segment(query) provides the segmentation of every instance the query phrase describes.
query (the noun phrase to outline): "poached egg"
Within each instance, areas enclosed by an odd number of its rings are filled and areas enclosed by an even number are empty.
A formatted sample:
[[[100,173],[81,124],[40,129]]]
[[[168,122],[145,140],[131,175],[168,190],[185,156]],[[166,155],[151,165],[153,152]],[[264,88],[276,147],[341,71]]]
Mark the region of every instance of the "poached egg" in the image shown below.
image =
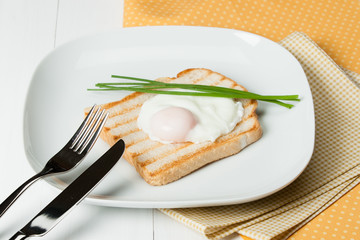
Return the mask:
[[[237,102],[230,98],[205,97],[195,96],[169,95],[163,95],[159,94],[145,102],[141,108],[137,121],[138,127],[148,134],[150,139],[164,143],[170,143],[189,142],[198,143],[206,141],[214,142],[219,137],[232,131],[237,123],[241,121],[244,111],[241,102]]]

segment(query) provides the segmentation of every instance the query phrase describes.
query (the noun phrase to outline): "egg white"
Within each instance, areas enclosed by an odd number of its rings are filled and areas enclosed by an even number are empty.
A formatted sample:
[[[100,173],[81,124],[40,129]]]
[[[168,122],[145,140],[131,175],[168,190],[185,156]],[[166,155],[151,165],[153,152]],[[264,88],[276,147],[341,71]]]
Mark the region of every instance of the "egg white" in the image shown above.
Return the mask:
[[[195,116],[197,123],[195,127],[187,134],[186,141],[197,143],[208,141],[214,142],[219,137],[232,131],[238,122],[240,122],[244,114],[244,110],[241,102],[237,102],[230,98],[205,97],[193,96],[171,95],[163,95],[159,94],[145,102],[141,108],[137,121],[138,127],[148,134],[150,139],[166,143],[173,143],[170,141],[164,141],[160,139],[152,133],[150,124],[152,116],[159,111],[169,107],[181,107],[187,109]]]

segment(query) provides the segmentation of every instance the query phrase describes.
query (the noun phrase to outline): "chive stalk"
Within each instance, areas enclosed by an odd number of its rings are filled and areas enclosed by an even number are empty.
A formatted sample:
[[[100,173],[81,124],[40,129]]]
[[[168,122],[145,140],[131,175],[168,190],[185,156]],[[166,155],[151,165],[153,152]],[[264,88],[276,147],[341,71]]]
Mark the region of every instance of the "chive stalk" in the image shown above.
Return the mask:
[[[134,81],[136,82],[122,82],[100,83],[96,84],[97,89],[87,89],[90,91],[109,91],[120,90],[159,94],[178,95],[198,96],[215,97],[219,97],[243,99],[252,99],[274,103],[284,107],[291,108],[295,105],[283,102],[284,101],[300,101],[299,96],[297,95],[262,95],[240,90],[236,89],[217,86],[202,85],[194,84],[167,83],[146,79],[124,76],[112,75],[113,78],[125,79]],[[190,91],[181,91],[181,89],[186,90],[192,90]],[[169,90],[167,89],[177,89],[175,90]]]

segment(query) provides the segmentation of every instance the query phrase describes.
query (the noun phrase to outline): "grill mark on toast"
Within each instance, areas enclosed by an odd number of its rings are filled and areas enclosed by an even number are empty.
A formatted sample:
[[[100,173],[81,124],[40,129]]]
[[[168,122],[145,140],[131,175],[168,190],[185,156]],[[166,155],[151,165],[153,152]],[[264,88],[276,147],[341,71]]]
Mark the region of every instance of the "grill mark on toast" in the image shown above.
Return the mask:
[[[139,131],[138,126],[137,128],[136,122],[132,121],[133,122],[130,122],[125,125],[125,124],[121,126],[116,128],[112,128],[109,132],[111,135],[118,136],[127,136],[127,135],[137,131]]]
[[[142,131],[138,129],[133,129],[135,130],[125,133],[127,134],[114,135],[110,133],[108,134],[111,135],[114,140],[115,141],[119,140],[121,138],[125,138],[131,135],[132,134]],[[129,142],[124,140],[126,144],[126,147],[129,148],[129,147],[145,140],[147,139],[145,138],[149,138],[148,136],[144,138],[139,140],[140,141],[134,142]],[[124,151],[128,151],[127,149]]]
[[[126,148],[127,146],[128,148],[136,144],[137,143],[134,142],[126,144]],[[120,139],[120,137],[117,138]],[[142,140],[141,139],[141,141],[142,141]]]
[[[129,135],[135,135],[137,133],[142,133],[141,131],[137,131],[137,132],[132,133],[126,136],[123,136],[122,138],[125,142],[126,143],[126,147],[128,148],[140,142],[146,141],[146,140],[150,138],[149,137],[147,134],[143,134],[145,135],[141,137],[137,136],[138,140],[133,140],[131,141],[127,139],[130,138],[131,140],[131,136]]]
[[[114,134],[110,133],[112,135],[118,140],[118,139],[127,137],[128,136],[137,132],[143,131],[136,127],[133,129],[123,133],[118,134]],[[129,121],[123,123],[123,124],[119,124],[110,129],[109,130],[117,128],[125,125],[125,124],[129,124],[136,121],[132,120],[129,120]],[[136,143],[130,144],[133,145],[137,143],[138,142],[134,142]],[[131,146],[129,145],[125,145],[128,147]],[[143,141],[143,139],[140,141],[139,142]]]
[[[113,140],[116,142],[122,137],[119,136],[113,136]]]
[[[157,148],[158,148],[163,145],[162,143],[158,142],[156,143],[158,144],[150,148],[146,149],[140,153],[132,153],[132,156],[135,158],[146,153],[150,151],[152,151]],[[148,140],[149,140],[149,138],[145,139]],[[139,143],[138,141],[137,143]]]
[[[123,109],[122,110],[121,114],[119,114],[116,112],[111,112],[111,108],[110,111],[110,115],[113,115],[108,118],[110,119],[114,118],[120,115],[122,116],[126,114],[130,114],[131,112],[136,111],[140,108],[143,103],[140,103],[135,105],[134,106],[129,108]],[[113,126],[117,126],[123,124],[121,123],[117,123]]]
[[[113,109],[116,107],[110,108],[108,109],[109,113],[109,118],[111,118],[128,113],[142,106],[143,102],[145,102],[147,99],[146,100],[140,103],[134,105],[130,107],[124,108],[121,109],[121,114],[120,114],[116,111]],[[118,105],[117,107],[119,107]]]
[[[246,108],[250,105],[252,105],[257,101],[252,99],[250,101],[246,101],[245,105],[244,103],[242,103],[243,105],[244,110]]]
[[[137,117],[134,118],[130,119],[129,119],[120,123],[117,123],[110,128],[116,129],[114,128],[118,128],[125,125],[129,124],[133,122],[136,122],[137,121]],[[127,133],[126,135],[122,135],[124,136],[128,135]]]
[[[240,122],[237,123],[236,126],[242,123],[243,122],[244,122],[250,118],[253,117],[253,114],[248,114],[250,115],[244,116],[243,117]]]
[[[207,73],[204,77],[203,75],[202,78],[196,79],[194,82],[193,80],[193,84],[198,84],[199,83],[209,76],[210,74],[208,71]]]
[[[132,149],[136,151],[131,151],[129,147],[128,149],[128,153],[129,153],[131,157],[131,161],[135,162],[137,163],[136,159],[138,155],[140,155],[147,151],[154,149],[160,145],[161,147],[161,144],[162,143],[153,141],[148,138],[147,138],[143,140],[138,142],[131,147],[136,148],[136,144],[137,145],[142,142],[148,141],[150,143],[146,144],[145,150],[144,148],[140,149],[141,151],[140,153],[135,150],[137,149]]]
[[[219,79],[214,82],[215,83],[210,84],[210,86],[219,86],[217,85],[221,84],[222,80],[223,82],[224,77],[223,77]]]
[[[145,141],[150,139],[149,138],[148,136],[144,138],[139,140],[139,141],[128,144],[127,147],[130,148],[130,147]],[[129,149],[126,150],[132,154],[132,155],[136,153],[131,153]]]
[[[124,125],[128,124],[137,120],[138,117],[134,117],[134,118],[129,119],[120,123],[116,123],[116,124],[111,126],[111,128],[116,128],[121,126]],[[110,129],[110,127],[107,128]]]
[[[142,131],[141,130],[137,128],[134,128],[134,129],[127,132],[126,133],[117,135],[117,136],[122,137],[126,137],[130,135],[131,134],[138,132]]]
[[[163,154],[155,156],[143,162],[138,162],[141,167],[144,167],[161,159],[166,157],[167,156],[177,152],[178,151],[189,146],[190,145],[192,145],[192,143],[185,143],[179,147],[172,149],[174,150],[164,152]]]
[[[188,161],[188,159],[194,157],[195,157],[202,153],[200,152],[206,151],[212,148],[211,144],[205,146],[204,147],[199,149],[194,153],[187,154],[183,155],[181,159],[173,162],[162,165],[160,169],[153,171],[154,172],[149,171],[149,175],[152,177],[153,177],[160,173],[168,170],[184,162]],[[223,141],[219,142],[216,143],[217,147],[223,146],[225,144],[231,141],[233,141],[233,138],[230,138]],[[256,127],[257,126],[253,126],[252,128],[242,133],[237,135],[236,138],[238,138],[249,132],[254,130]]]
[[[212,86],[216,86],[220,84],[223,80],[224,77],[223,77],[219,79],[212,84],[210,85]]]
[[[128,103],[128,102],[144,95],[144,93],[136,92],[135,92],[128,95],[122,99],[118,101],[110,103],[104,104],[101,106],[109,111],[109,118],[118,115],[118,112],[113,109],[115,109],[121,107],[122,104]],[[123,108],[122,107],[121,112],[126,110],[128,108]],[[131,108],[135,107],[133,106],[129,107]]]
[[[126,121],[122,124],[117,125],[114,127],[116,127],[127,124],[131,122],[133,122],[137,121],[137,118],[139,117],[135,117],[135,118],[130,119]]]

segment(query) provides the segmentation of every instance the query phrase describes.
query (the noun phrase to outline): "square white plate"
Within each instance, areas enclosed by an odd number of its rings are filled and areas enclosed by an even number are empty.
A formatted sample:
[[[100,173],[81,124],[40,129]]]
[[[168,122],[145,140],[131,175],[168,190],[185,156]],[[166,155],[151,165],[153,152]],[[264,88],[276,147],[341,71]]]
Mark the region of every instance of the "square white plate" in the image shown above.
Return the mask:
[[[291,110],[274,104],[259,102],[258,113],[263,132],[262,138],[239,153],[206,166],[191,174],[177,181],[164,186],[156,187],[148,185],[123,158],[86,200],[94,204],[111,206],[143,208],[162,208],[212,206],[247,202],[267,196],[285,187],[298,177],[307,165],[313,152],[315,127],[312,97],[306,77],[299,63],[288,51],[276,43],[257,35],[236,30],[200,27],[182,27],[149,27],[129,28],[118,31],[89,36],[67,43],[57,48],[44,59],[35,71],[28,93],[24,116],[24,135],[26,152],[29,162],[35,171],[39,171],[50,158],[67,142],[83,119],[83,111],[85,107],[118,100],[129,93],[123,92],[91,92],[86,89],[93,88],[95,83],[111,81],[111,74],[124,75],[152,79],[165,76],[172,77],[184,69],[202,67],[218,72],[238,82],[252,92],[271,95],[290,94],[299,94],[301,99]],[[95,145],[92,151],[78,167],[68,173],[49,178],[49,182],[62,189],[102,154],[109,147],[100,139]]]

